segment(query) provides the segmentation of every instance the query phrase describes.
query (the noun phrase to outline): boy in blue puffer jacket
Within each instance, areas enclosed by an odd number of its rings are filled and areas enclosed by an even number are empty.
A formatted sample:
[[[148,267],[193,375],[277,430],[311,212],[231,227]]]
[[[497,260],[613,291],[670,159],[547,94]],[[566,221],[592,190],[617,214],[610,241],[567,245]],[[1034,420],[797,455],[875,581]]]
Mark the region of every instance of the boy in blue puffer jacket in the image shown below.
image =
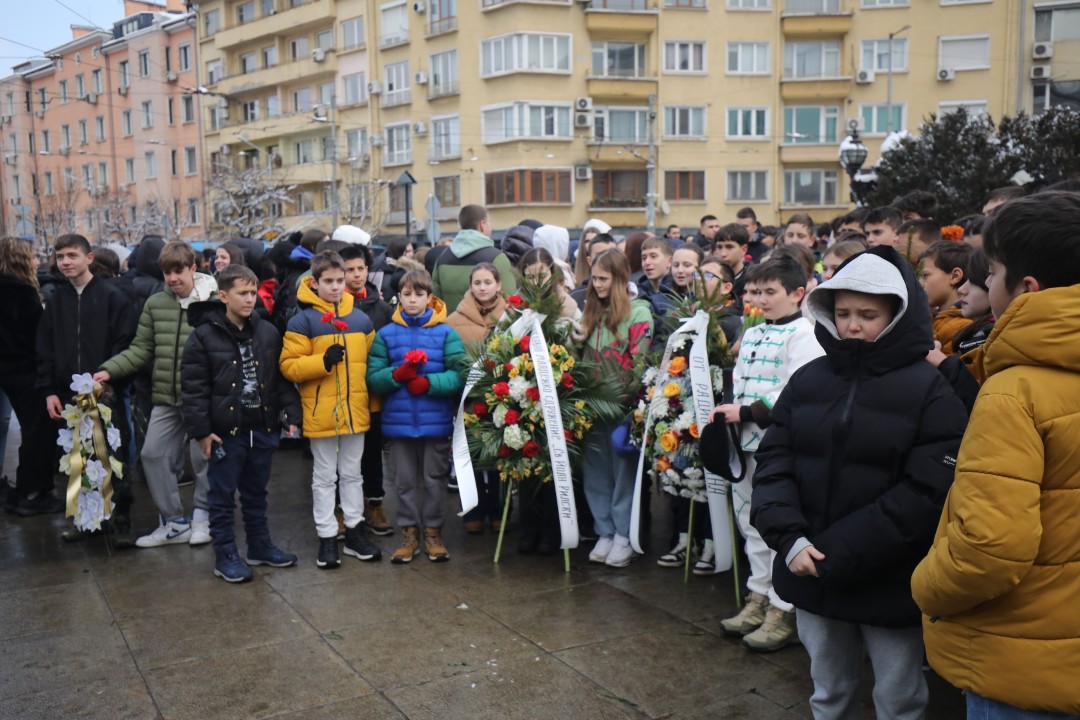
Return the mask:
[[[367,382],[370,392],[384,397],[382,416],[383,435],[390,442],[390,465],[394,467],[398,499],[397,521],[402,533],[402,545],[393,553],[392,562],[396,564],[408,563],[419,552],[418,525],[424,525],[424,548],[431,562],[445,562],[450,558],[441,537],[444,514],[444,498],[449,474],[450,444],[457,401],[464,386],[461,371],[468,362],[460,336],[446,322],[446,305],[434,295],[431,277],[425,270],[410,270],[399,282],[398,306],[389,324],[379,329],[369,355]],[[420,498],[422,480],[424,497]]]

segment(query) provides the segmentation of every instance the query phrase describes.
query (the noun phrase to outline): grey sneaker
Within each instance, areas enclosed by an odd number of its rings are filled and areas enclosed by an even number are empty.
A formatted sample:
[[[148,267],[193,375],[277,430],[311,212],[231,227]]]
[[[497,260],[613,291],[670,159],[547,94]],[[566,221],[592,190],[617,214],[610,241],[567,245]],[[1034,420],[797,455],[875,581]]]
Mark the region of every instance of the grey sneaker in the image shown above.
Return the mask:
[[[723,633],[730,636],[743,637],[754,631],[764,623],[766,612],[769,606],[768,597],[763,594],[751,592],[740,612],[733,617],[722,620],[720,624]]]
[[[743,638],[742,644],[746,649],[756,652],[774,652],[798,641],[795,610],[785,612],[771,605],[766,612],[765,620],[759,628]]]

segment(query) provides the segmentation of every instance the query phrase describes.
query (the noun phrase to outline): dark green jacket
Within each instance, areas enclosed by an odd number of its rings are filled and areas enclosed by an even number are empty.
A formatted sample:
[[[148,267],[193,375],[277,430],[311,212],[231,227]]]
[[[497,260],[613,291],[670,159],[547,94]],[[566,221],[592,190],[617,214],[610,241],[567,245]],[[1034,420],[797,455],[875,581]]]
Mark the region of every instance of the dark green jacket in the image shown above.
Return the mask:
[[[497,248],[492,240],[477,231],[467,229],[459,232],[448,249],[441,252],[431,272],[435,296],[443,300],[450,313],[457,308],[470,286],[470,275],[474,266],[482,262],[490,262],[499,272],[503,292],[510,296],[516,292],[516,280],[513,268],[507,256]]]

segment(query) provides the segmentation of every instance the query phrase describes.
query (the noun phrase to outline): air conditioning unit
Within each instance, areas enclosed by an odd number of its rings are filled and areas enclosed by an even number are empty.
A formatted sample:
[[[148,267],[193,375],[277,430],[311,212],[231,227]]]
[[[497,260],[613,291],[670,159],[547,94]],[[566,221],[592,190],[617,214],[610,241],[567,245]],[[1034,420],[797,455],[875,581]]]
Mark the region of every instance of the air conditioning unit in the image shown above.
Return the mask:
[[[1048,80],[1051,76],[1051,65],[1041,65],[1039,66],[1033,66],[1030,71],[1030,78],[1033,80]]]
[[[578,111],[593,110],[593,98],[586,96],[576,98],[575,103],[575,109]]]
[[[856,75],[855,79],[857,84],[868,84],[873,83],[875,76],[875,72],[872,70],[859,70]]]
[[[427,134],[428,130],[426,123],[422,121],[417,121],[419,122],[414,123],[413,128],[415,135],[419,136],[423,136]]]
[[[40,109],[36,111],[36,114],[38,118],[43,118],[45,114],[45,110],[44,109]]]
[[[592,179],[592,170],[590,165],[586,164],[574,165],[574,174],[575,180],[582,181],[587,181]]]
[[[410,224],[410,228],[413,233],[420,233],[425,231],[427,227],[427,223],[421,218],[412,218]]]
[[[367,90],[369,95],[381,95],[383,87],[381,82],[377,81],[370,81],[367,86]]]
[[[326,61],[326,51],[321,48],[316,48],[311,51],[311,58],[314,62],[318,63],[322,63]]]
[[[171,83],[172,82],[176,82],[178,79],[178,74],[174,71],[169,71],[166,75],[166,80]]]
[[[12,115],[5,115],[0,117],[0,125],[6,124],[10,124],[12,121]]]
[[[418,85],[424,85],[428,83],[428,74],[424,71],[417,71],[415,74],[415,83]]]
[[[128,86],[124,85],[126,86],[121,86],[118,88],[118,92],[120,96],[126,96],[128,93]]]
[[[70,153],[70,147],[61,147],[59,150],[59,154],[62,156],[68,156]]]
[[[232,151],[231,146],[226,144],[220,145],[220,151],[221,155],[226,156],[230,155]]]
[[[370,139],[370,145],[373,147],[382,147],[384,144],[383,137],[379,134],[373,134]]]
[[[419,1],[413,3],[413,10],[418,14],[424,14],[427,8],[426,3],[421,0],[417,0]]]
[[[1032,58],[1037,60],[1044,59],[1050,59],[1053,55],[1053,42],[1041,42],[1033,44],[1032,53]]]
[[[365,153],[360,156],[348,159],[353,169],[359,170],[367,166],[371,156],[367,153]]]
[[[17,160],[17,155],[13,154],[9,154],[4,157],[5,164],[10,165],[15,165]]]
[[[586,111],[584,112],[575,112],[574,117],[574,126],[577,128],[592,128],[594,124],[594,116],[592,111]]]
[[[89,104],[94,105],[98,103],[98,97],[96,93],[87,93],[82,99]]]
[[[937,71],[937,81],[942,82],[951,81],[955,79],[955,70],[948,68],[944,68]]]

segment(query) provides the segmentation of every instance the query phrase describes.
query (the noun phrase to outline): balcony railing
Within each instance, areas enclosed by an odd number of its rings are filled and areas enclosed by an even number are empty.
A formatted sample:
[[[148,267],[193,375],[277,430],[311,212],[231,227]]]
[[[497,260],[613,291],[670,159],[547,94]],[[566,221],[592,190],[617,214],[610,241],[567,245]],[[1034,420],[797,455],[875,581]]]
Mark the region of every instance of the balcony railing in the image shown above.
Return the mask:
[[[599,10],[626,11],[643,11],[651,9],[649,6],[649,0],[593,0],[590,4],[590,9]]]
[[[455,30],[458,26],[458,19],[456,15],[445,17],[436,19],[432,19],[429,29],[429,35],[437,35]]]
[[[437,162],[447,160],[456,159],[461,157],[461,152],[460,147],[448,148],[443,148],[433,145],[429,150],[429,162]]]
[[[483,8],[488,8],[516,4],[524,0],[483,0],[482,5]],[[557,5],[569,5],[571,4],[570,0],[526,0],[531,3],[539,3]]]
[[[444,82],[446,83],[435,84],[433,83],[429,85],[428,94],[429,99],[445,97],[460,94],[459,86],[457,82]]]
[[[381,36],[379,40],[379,44],[380,50],[405,44],[409,42],[409,35],[406,33],[394,33],[396,34]]]
[[[383,96],[381,107],[386,108],[409,104],[411,101],[411,90],[407,88],[406,89],[386,92]]]
[[[841,0],[787,0],[784,13],[789,14],[838,14],[841,10]]]
[[[410,148],[408,151],[392,151],[388,150],[385,152],[383,165],[388,166],[403,165],[412,163],[412,152]]]

